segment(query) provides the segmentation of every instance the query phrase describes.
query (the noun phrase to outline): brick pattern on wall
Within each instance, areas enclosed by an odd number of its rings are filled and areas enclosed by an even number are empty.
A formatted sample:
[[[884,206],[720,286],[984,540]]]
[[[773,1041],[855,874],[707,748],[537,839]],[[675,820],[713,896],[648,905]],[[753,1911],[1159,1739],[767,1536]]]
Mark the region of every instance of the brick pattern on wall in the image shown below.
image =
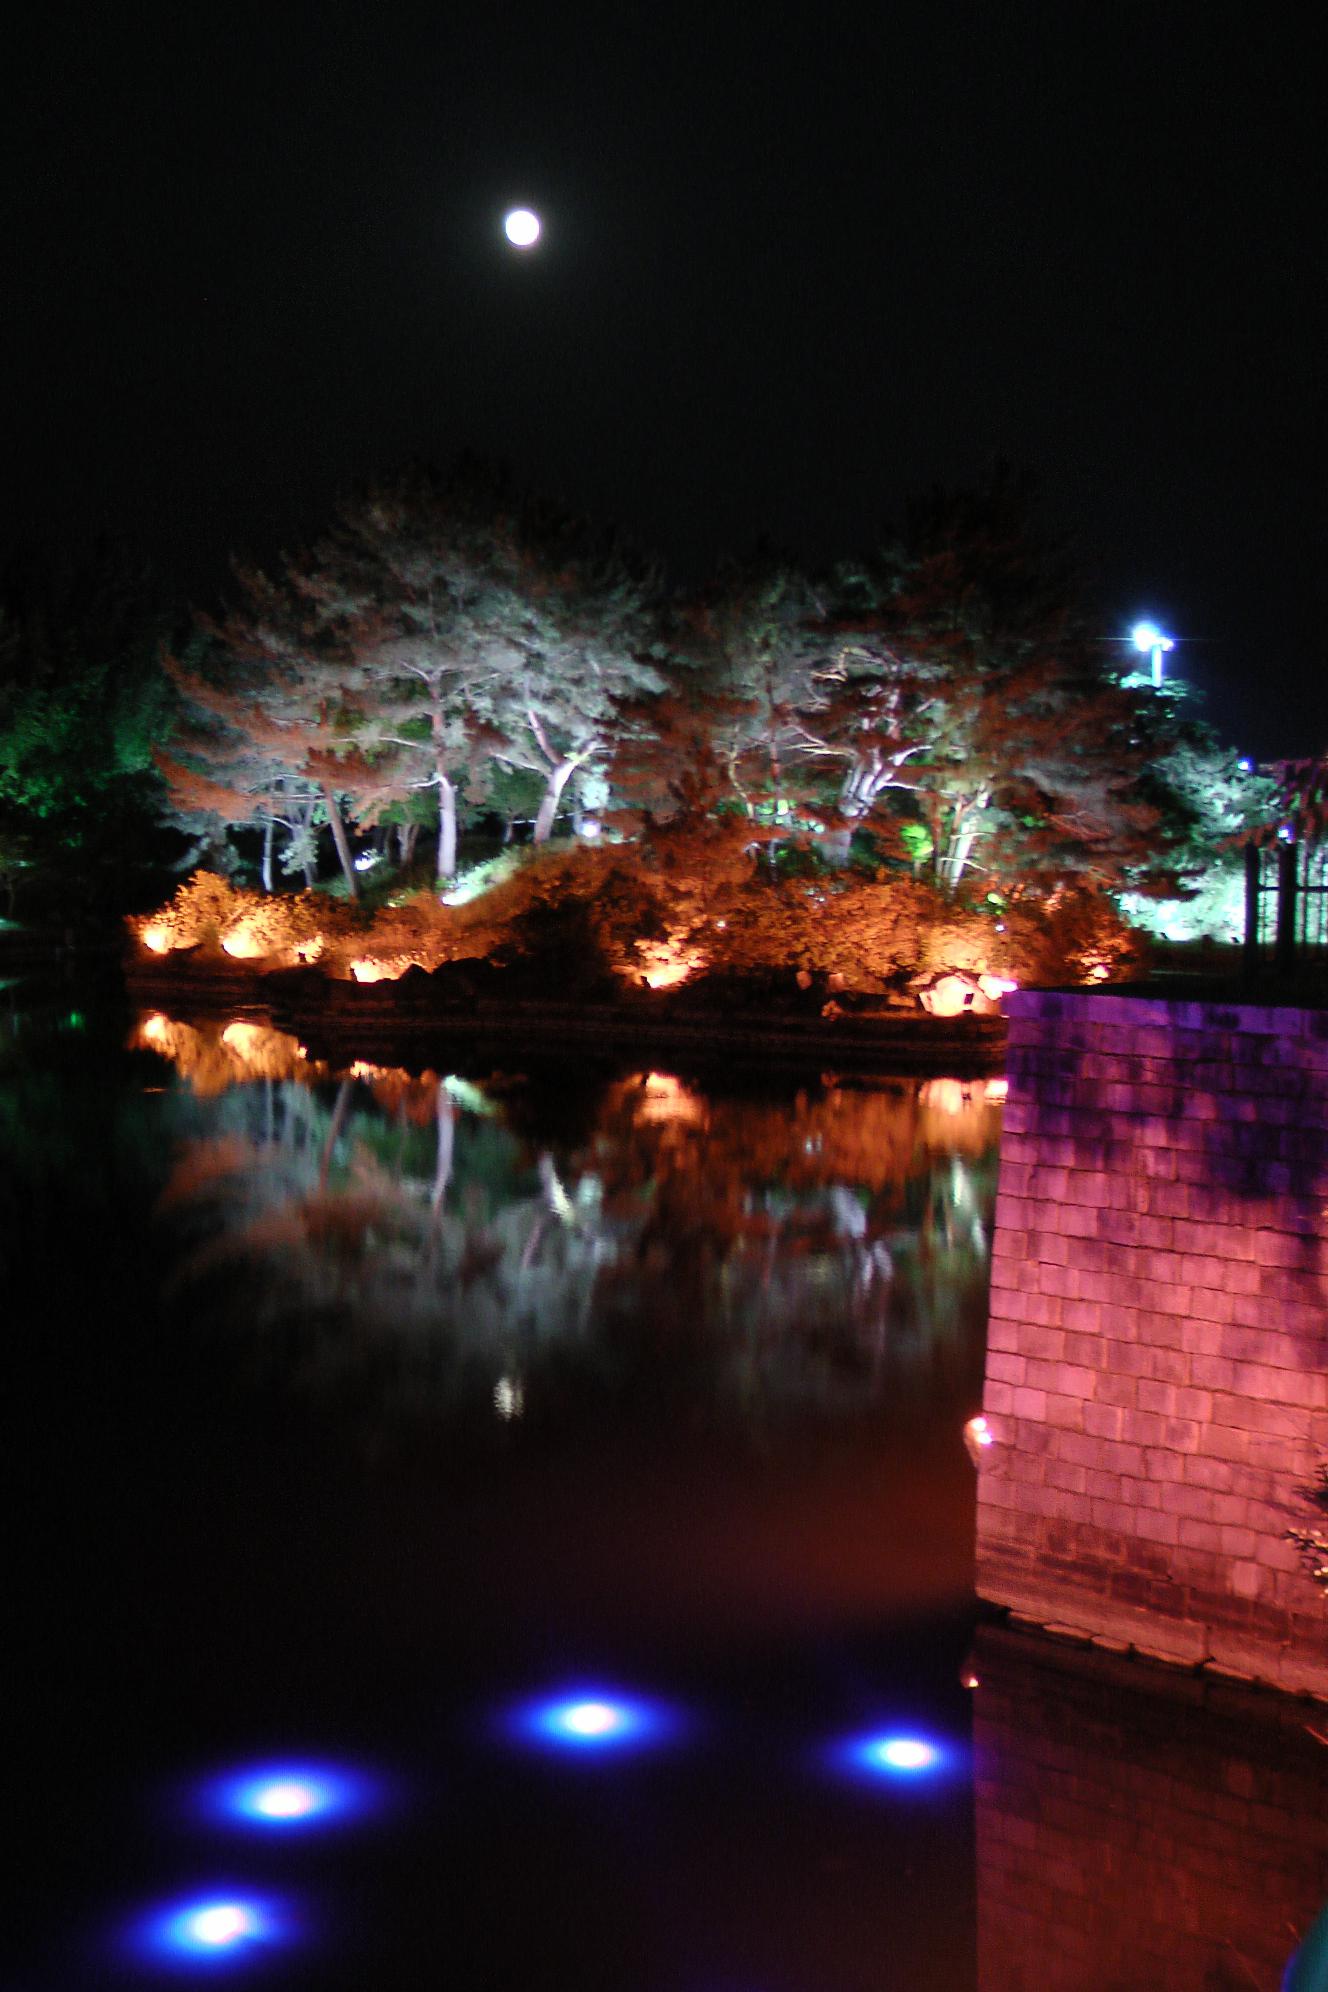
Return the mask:
[[[1305,1712],[1317,1705],[1224,1684],[995,1629],[978,1637],[974,1729],[980,1992],[1277,1992],[1287,1960],[1328,1895],[1328,1749],[1305,1728]]]
[[[1328,1013],[1032,991],[1010,997],[1010,1072],[995,1230],[984,1408],[994,1436],[979,1474],[977,1568],[979,1594],[1035,1618],[1130,1642],[1143,1651],[1183,1662],[1209,1661],[1290,1688],[1328,1694],[1328,1605],[1285,1532],[1317,1519],[1303,1496],[1328,1448]]]

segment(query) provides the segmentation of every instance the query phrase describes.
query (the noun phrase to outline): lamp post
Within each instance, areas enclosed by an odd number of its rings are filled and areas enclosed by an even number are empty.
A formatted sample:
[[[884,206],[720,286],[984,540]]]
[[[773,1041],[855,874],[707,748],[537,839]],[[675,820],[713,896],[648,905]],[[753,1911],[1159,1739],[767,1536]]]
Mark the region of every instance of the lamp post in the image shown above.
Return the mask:
[[[1131,632],[1131,641],[1139,652],[1151,655],[1152,681],[1155,687],[1160,687],[1163,681],[1163,655],[1174,648],[1174,639],[1166,635],[1152,622],[1143,621],[1136,624]]]

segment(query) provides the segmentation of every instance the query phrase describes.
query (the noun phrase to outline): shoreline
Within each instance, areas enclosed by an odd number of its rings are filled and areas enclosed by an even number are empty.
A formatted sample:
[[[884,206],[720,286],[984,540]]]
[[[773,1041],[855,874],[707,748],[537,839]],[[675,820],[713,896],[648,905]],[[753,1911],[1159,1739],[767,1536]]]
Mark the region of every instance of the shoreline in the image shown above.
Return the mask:
[[[489,989],[468,1002],[443,1001],[424,979],[367,984],[311,978],[307,972],[264,974],[228,967],[144,973],[137,963],[125,971],[126,993],[139,1004],[207,1017],[263,1014],[275,1028],[296,1036],[312,1056],[335,1065],[360,1060],[389,1064],[419,1063],[423,1052],[455,1045],[472,1058],[479,1048],[510,1049],[515,1040],[534,1055],[620,1056],[635,1051],[745,1064],[774,1060],[816,1068],[987,1077],[1003,1071],[1008,1027],[1003,1015],[940,1017],[900,1009],[823,1015],[816,1009],[706,1006],[632,995],[617,1002],[594,996],[553,999]]]

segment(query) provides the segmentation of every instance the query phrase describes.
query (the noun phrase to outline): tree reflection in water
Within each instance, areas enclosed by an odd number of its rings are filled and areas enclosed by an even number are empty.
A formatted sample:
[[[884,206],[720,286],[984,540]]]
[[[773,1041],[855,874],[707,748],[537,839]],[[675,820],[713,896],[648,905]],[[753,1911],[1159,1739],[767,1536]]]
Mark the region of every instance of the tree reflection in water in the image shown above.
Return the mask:
[[[738,1409],[757,1423],[793,1406],[852,1412],[940,1386],[977,1397],[1000,1089],[952,1080],[822,1080],[781,1096],[705,1088],[663,1071],[608,1077],[563,1068],[553,1084],[497,1075],[482,1081],[361,1064],[339,1074],[307,1058],[296,1040],[254,1020],[192,1025],[156,1013],[140,1018],[133,1042],[173,1062],[181,1087],[208,1106],[178,1152],[160,1208],[177,1241],[169,1291],[192,1321],[238,1333],[305,1385],[349,1385],[408,1411],[483,1398],[502,1419],[536,1415],[589,1386],[618,1402],[693,1395],[698,1407]]]

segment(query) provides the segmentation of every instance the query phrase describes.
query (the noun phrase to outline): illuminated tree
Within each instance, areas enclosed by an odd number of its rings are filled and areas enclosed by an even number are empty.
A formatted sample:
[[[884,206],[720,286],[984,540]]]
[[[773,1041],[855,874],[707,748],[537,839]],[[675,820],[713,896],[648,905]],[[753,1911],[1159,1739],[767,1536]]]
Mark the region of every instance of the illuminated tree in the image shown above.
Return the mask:
[[[888,584],[871,571],[841,568],[821,590],[820,614],[806,634],[815,647],[814,661],[795,714],[795,752],[821,773],[820,813],[826,826],[819,840],[823,854],[836,863],[848,861],[854,829],[874,816],[877,839],[885,841],[899,820],[897,810],[885,806],[918,789],[917,765],[932,743],[943,669],[901,642]]]
[[[814,700],[814,674],[823,655],[822,606],[809,579],[784,558],[763,551],[747,562],[730,566],[692,607],[690,616],[694,649],[711,690],[715,756],[756,837],[773,845],[807,823],[806,714]]]
[[[983,490],[956,496],[937,495],[912,509],[901,540],[855,585],[865,607],[830,622],[833,649],[819,680],[820,704],[811,711],[808,752],[842,758],[846,771],[839,807],[849,821],[864,819],[881,798],[910,797],[909,809],[926,829],[935,881],[952,892],[978,872],[991,885],[1078,872],[1105,887],[1118,881],[1126,855],[1140,846],[1156,817],[1133,791],[1144,753],[1134,725],[1134,700],[1109,672],[1102,646],[1091,636],[1064,564],[1029,525],[1027,491],[1000,473]]]
[[[118,897],[128,888],[130,867],[153,859],[152,840],[161,795],[151,749],[170,732],[173,700],[157,658],[171,616],[157,578],[118,547],[103,547],[87,565],[28,577],[25,586],[13,585],[8,609],[0,609],[0,828],[25,854],[24,870],[61,876],[60,892],[89,899],[107,892]]]
[[[169,753],[159,750],[156,761],[167,783],[172,821],[199,841],[194,858],[208,854],[214,861],[224,853],[227,830],[252,826],[262,834],[261,876],[265,891],[273,891],[274,840],[277,830],[284,832],[283,871],[301,870],[308,885],[314,882],[316,855],[315,820],[321,790],[311,775],[298,769],[290,729],[269,718],[266,705],[272,689],[266,674],[247,672],[242,658],[230,656],[228,673],[207,676],[202,656],[184,659],[167,654],[164,667],[180,694],[183,718]]]
[[[264,576],[238,571],[242,605],[231,608],[222,620],[202,623],[211,641],[192,645],[192,656],[165,656],[165,667],[180,695],[184,715],[171,751],[157,750],[156,761],[167,784],[172,820],[200,841],[196,854],[224,864],[227,831],[251,827],[262,834],[261,874],[265,890],[272,891],[275,835],[284,833],[283,871],[301,870],[308,885],[315,879],[318,823],[329,823],[351,897],[356,895],[356,881],[335,781],[318,762],[318,744],[327,719],[319,699],[327,690],[282,632],[288,623],[291,607]],[[263,618],[257,607],[265,595],[277,612]]]
[[[347,505],[332,531],[291,576],[324,641],[343,659],[350,693],[342,711],[347,764],[361,821],[410,820],[431,791],[436,803],[438,878],[449,879],[456,871],[459,799],[480,800],[485,794],[489,751],[505,741],[488,718],[522,659],[518,639],[522,612],[518,565],[472,505],[450,497],[428,476],[413,474]]]
[[[1181,678],[1168,678],[1160,688],[1139,676],[1135,723],[1146,750],[1138,791],[1157,813],[1148,853],[1127,867],[1119,903],[1130,922],[1169,940],[1213,939],[1230,943],[1243,935],[1245,915],[1244,838],[1274,837],[1281,823],[1298,817],[1294,788],[1236,756],[1194,712],[1194,692]]]
[[[641,703],[662,691],[665,646],[660,629],[657,574],[614,543],[591,533],[582,522],[540,504],[490,510],[487,534],[514,583],[515,601],[493,631],[501,649],[511,653],[514,661],[484,681],[474,705],[490,731],[492,759],[509,772],[530,776],[541,785],[532,838],[537,845],[549,839],[570,785],[576,788],[582,810],[597,814],[609,804],[608,767],[624,727],[635,725]]]
[[[534,842],[548,841],[567,785],[576,776],[592,802],[603,805],[605,769],[621,705],[654,689],[652,576],[591,540],[575,522],[513,496],[505,487],[467,467],[448,484],[414,472],[347,505],[334,529],[287,577],[311,617],[321,655],[337,659],[341,689],[339,732],[308,765],[333,773],[327,754],[335,756],[361,822],[409,812],[426,791],[437,797],[437,876],[446,880],[456,871],[459,807],[481,808],[501,783],[526,780],[535,803]]]
[[[353,756],[352,720],[362,680],[354,659],[329,632],[309,601],[306,562],[288,558],[275,579],[253,568],[237,567],[238,599],[221,620],[204,624],[238,674],[247,712],[244,720],[252,747],[281,766],[297,797],[314,794],[317,816],[328,824],[349,897],[358,898],[358,885],[344,813],[346,802],[353,804],[358,766]],[[315,816],[311,810],[303,826],[309,831]]]

